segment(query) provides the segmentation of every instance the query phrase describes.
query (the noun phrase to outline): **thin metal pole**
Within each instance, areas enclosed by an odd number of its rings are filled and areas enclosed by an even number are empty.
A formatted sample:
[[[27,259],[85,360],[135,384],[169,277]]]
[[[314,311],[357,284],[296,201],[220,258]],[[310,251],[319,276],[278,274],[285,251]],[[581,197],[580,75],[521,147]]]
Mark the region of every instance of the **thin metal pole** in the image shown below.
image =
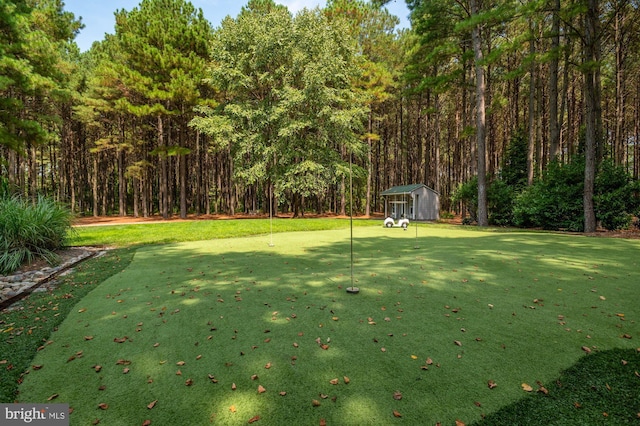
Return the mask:
[[[269,190],[269,203],[270,223],[270,240],[269,247],[273,247],[274,246],[273,241],[273,235],[272,218],[273,214],[272,213],[273,208],[272,205],[272,190],[271,185],[270,183]]]
[[[354,272],[353,249],[353,189],[352,166],[352,159],[350,153],[350,251],[351,259],[350,263],[351,267],[351,287],[354,287]]]

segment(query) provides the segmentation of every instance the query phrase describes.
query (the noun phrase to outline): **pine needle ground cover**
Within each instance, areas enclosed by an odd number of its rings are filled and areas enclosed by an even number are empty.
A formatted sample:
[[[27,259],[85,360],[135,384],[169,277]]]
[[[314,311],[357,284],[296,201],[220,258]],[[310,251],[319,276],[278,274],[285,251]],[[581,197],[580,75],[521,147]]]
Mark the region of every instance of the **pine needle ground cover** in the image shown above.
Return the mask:
[[[149,246],[138,249],[131,264],[84,297],[39,352],[20,389],[20,402],[68,402],[73,409],[70,423],[119,425],[150,424],[298,424],[361,425],[470,423],[524,401],[553,398],[561,391],[561,373],[577,363],[613,352],[617,371],[640,390],[639,319],[637,241],[514,232],[501,233],[421,226],[417,240],[412,232],[375,226],[354,229],[354,284],[361,289],[357,296],[344,291],[351,283],[349,230],[285,233],[274,236],[275,247],[269,247],[264,236]],[[563,410],[549,410],[542,421],[572,424],[572,414],[589,412],[589,423],[609,422],[615,424],[635,421],[640,405],[637,396],[617,395],[619,383],[603,383],[596,369],[583,383],[587,395],[607,394],[625,403],[592,410],[602,397],[561,403]]]

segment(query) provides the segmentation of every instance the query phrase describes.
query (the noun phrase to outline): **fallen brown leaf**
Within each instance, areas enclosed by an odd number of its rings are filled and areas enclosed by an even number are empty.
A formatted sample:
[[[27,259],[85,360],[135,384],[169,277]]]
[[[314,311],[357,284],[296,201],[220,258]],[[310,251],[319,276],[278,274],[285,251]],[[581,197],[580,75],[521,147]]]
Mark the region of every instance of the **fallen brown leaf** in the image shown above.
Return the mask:
[[[260,420],[260,416],[257,415],[248,420],[248,423],[251,424],[256,422]]]
[[[58,398],[59,394],[56,393],[47,398],[48,401],[54,400],[54,399]]]
[[[401,400],[402,398],[402,393],[398,391],[396,391],[395,393],[394,391],[393,398],[396,400]]]
[[[522,383],[521,385],[522,389],[526,392],[532,392],[533,390],[533,388],[529,385],[526,383]]]
[[[314,399],[313,401],[312,399],[312,406],[317,407],[321,405],[320,401]]]
[[[497,385],[494,380],[490,380],[489,379],[488,384],[489,389],[493,389],[498,386]]]
[[[257,391],[260,394],[266,392],[266,389],[261,385],[259,385]]]
[[[343,379],[343,380],[345,384],[349,384],[350,382],[350,378],[348,376],[344,376]]]
[[[186,386],[192,386],[194,383],[193,379],[190,378],[186,380],[185,383]]]
[[[396,418],[402,417],[402,414],[396,410],[393,410],[393,413],[394,417],[398,417]]]
[[[103,410],[107,410],[109,408],[108,404],[104,403],[100,403],[99,405],[98,403],[98,408],[102,409]]]
[[[151,420],[147,420],[149,419],[145,420],[142,424],[142,426],[147,426],[151,425]]]
[[[159,400],[155,400],[153,401],[147,405],[148,410],[149,409],[153,409],[158,401]]]
[[[335,385],[337,385],[339,383],[339,379],[337,378],[332,379],[330,380],[330,384]]]

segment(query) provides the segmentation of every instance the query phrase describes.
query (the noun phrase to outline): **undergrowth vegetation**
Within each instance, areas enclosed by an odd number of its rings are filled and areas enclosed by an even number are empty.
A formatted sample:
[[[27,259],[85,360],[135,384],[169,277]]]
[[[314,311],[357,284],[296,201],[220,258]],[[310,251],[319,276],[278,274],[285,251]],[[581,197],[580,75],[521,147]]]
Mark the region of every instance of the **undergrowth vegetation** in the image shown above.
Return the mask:
[[[16,270],[25,262],[30,263],[38,257],[45,259],[48,263],[52,264],[59,261],[55,251],[63,247],[68,234],[71,229],[72,215],[69,210],[62,205],[49,198],[41,196],[33,201],[16,196],[5,196],[0,199],[0,274],[8,274]]]
[[[513,137],[504,160],[501,175],[488,179],[487,192],[488,223],[497,226],[514,226],[522,228],[536,228],[582,232],[584,228],[584,213],[583,202],[585,163],[583,155],[574,155],[568,163],[552,161],[540,176],[533,180],[532,185],[527,185],[526,166],[527,143],[524,137],[520,134]],[[599,165],[597,172],[593,198],[596,218],[601,227],[608,230],[627,229],[631,223],[633,216],[637,215],[640,201],[640,184],[631,178],[624,167],[617,165],[610,159],[605,159]],[[469,215],[463,223],[468,224],[476,222],[478,203],[478,184],[476,176],[455,189],[452,199],[454,203],[463,203]]]

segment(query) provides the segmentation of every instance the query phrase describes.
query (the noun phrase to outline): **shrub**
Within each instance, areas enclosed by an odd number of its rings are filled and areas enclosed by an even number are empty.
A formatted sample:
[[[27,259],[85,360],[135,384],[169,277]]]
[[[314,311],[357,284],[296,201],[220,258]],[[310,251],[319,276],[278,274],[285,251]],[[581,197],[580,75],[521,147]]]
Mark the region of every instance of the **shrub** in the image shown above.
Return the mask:
[[[546,229],[559,230],[580,231],[584,230],[583,199],[584,177],[584,160],[578,159],[565,165],[557,161],[550,163],[542,179],[537,180],[532,186],[524,190],[516,200],[514,208],[514,223],[520,227],[540,227]]]
[[[513,224],[513,206],[515,195],[516,194],[513,188],[502,180],[493,180],[487,190],[488,218],[489,224],[499,226],[509,226]]]
[[[455,217],[454,213],[448,211],[444,211],[440,213],[440,219],[446,220],[450,219],[454,219]]]
[[[515,196],[514,189],[502,180],[496,179],[487,183],[487,204],[489,225],[506,226],[511,225],[513,221],[512,216],[513,200]],[[466,207],[469,217],[463,218],[463,224],[471,224],[477,221],[478,195],[478,183],[477,176],[459,186],[454,192],[452,196],[452,203],[462,202]]]
[[[16,270],[25,262],[31,263],[36,257],[42,258],[52,265],[59,260],[54,251],[64,246],[65,239],[71,228],[72,215],[67,209],[49,198],[39,196],[34,204],[20,197],[15,196],[0,199],[0,273],[7,274]]]
[[[528,142],[524,132],[521,128],[512,137],[506,150],[502,165],[502,169],[500,173],[500,179],[515,191],[518,192],[527,186],[528,179],[527,168],[527,162]]]
[[[476,175],[468,181],[459,185],[454,191],[451,199],[454,204],[462,202],[470,217],[463,217],[463,224],[470,224],[477,221],[478,191],[478,180]]]
[[[584,231],[584,221],[583,192],[584,186],[584,159],[578,156],[571,163],[563,164],[556,161],[551,163],[541,179],[528,188],[517,198],[514,208],[514,222],[519,227],[538,227],[557,230]],[[594,202],[596,217],[602,227],[608,230],[613,230],[629,227],[632,218],[631,214],[637,211],[637,193],[638,183],[632,181],[623,167],[617,166],[610,160],[604,160],[600,165],[596,178],[594,193]]]
[[[595,209],[597,218],[605,229],[614,230],[628,228],[631,223],[632,217],[631,213],[637,209],[637,204],[634,195],[636,191],[637,183],[632,183],[630,178],[624,167],[615,165],[612,160],[608,159],[600,163],[599,171],[596,177],[594,200]]]

